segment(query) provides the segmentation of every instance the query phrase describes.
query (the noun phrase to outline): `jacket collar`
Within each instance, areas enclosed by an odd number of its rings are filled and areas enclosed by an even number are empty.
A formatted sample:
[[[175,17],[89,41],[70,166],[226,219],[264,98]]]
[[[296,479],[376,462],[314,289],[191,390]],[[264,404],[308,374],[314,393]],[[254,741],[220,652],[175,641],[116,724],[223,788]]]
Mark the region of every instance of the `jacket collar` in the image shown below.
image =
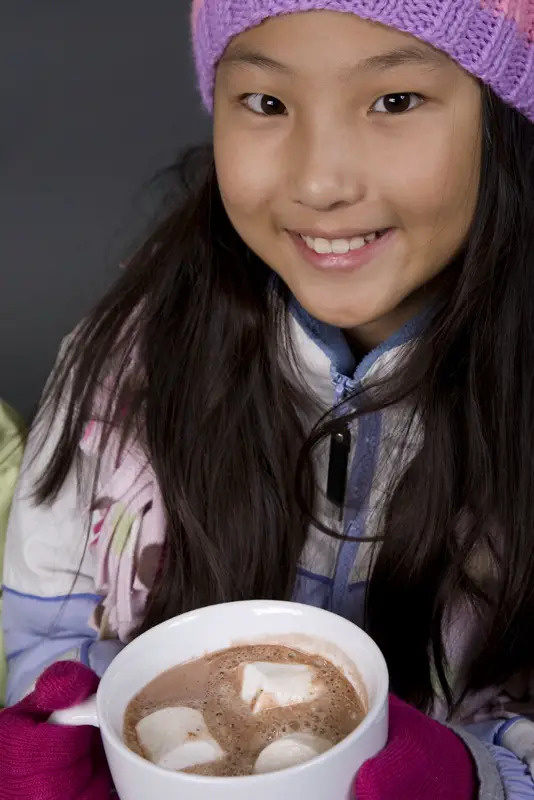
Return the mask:
[[[406,323],[388,339],[370,352],[358,363],[341,328],[317,320],[293,298],[290,304],[292,323],[293,346],[298,363],[298,368],[302,375],[325,407],[330,408],[333,403],[333,387],[341,382],[345,383],[349,389],[354,389],[384,370],[390,371],[407,347],[420,335],[428,323],[429,315],[428,311],[422,312]]]

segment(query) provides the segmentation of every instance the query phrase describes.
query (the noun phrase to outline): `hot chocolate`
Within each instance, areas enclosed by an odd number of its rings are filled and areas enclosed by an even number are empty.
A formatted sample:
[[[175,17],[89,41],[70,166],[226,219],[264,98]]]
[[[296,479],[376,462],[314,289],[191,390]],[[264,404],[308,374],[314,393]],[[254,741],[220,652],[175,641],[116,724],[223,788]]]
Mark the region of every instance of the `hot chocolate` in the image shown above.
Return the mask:
[[[124,719],[124,740],[133,751],[165,768],[213,776],[241,776],[278,770],[308,760],[335,745],[353,731],[365,716],[366,710],[355,689],[340,670],[324,658],[280,645],[262,644],[229,648],[177,666],[161,674],[144,688],[129,704]]]

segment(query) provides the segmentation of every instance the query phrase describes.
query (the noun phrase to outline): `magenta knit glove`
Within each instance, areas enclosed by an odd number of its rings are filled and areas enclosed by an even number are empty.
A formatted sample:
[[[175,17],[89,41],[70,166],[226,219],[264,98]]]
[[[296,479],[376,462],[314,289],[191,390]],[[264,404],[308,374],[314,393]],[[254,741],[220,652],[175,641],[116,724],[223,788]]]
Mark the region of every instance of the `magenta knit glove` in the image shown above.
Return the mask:
[[[88,726],[58,726],[46,722],[52,712],[73,706],[85,700],[96,691],[99,679],[90,669],[76,662],[60,661],[48,668],[39,679],[33,692],[17,704],[0,712],[0,800],[108,800],[112,785],[98,729]]]
[[[475,795],[474,767],[468,749],[452,731],[395,697],[390,695],[389,709],[390,717],[389,740],[385,749],[362,766],[356,778],[355,793],[356,800],[472,800]]]

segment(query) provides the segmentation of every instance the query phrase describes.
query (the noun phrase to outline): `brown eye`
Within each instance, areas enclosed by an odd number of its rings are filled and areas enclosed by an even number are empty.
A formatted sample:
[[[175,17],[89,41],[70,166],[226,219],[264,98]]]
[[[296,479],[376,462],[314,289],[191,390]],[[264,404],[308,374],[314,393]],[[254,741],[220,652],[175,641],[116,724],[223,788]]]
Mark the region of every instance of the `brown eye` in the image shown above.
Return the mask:
[[[399,114],[412,110],[422,103],[424,99],[419,95],[411,92],[409,93],[396,93],[384,95],[373,104],[372,109],[378,113]]]
[[[243,101],[247,108],[259,115],[268,116],[274,116],[286,114],[286,108],[282,102],[276,98],[262,93],[246,95],[243,99]]]

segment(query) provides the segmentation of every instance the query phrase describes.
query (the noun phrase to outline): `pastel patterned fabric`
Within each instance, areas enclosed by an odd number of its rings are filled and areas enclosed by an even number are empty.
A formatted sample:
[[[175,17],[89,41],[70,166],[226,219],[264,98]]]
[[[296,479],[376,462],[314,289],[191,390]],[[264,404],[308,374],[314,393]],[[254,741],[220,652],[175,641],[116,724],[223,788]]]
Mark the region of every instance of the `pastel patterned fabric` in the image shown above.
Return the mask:
[[[142,620],[150,591],[156,578],[163,554],[165,531],[164,503],[154,474],[137,442],[131,442],[127,448],[122,449],[119,431],[113,431],[108,439],[104,457],[100,465],[98,502],[90,508],[91,520],[88,546],[90,554],[94,557],[94,576],[96,593],[103,598],[92,614],[91,623],[101,636],[111,633],[126,642]],[[101,422],[92,420],[87,426],[80,446],[85,455],[96,459],[105,428]]]
[[[274,16],[321,9],[355,14],[362,18],[378,22],[415,36],[449,55],[464,68],[492,88],[498,96],[534,121],[534,0],[194,0],[192,10],[193,42],[200,90],[206,107],[211,110],[213,106],[213,90],[216,66],[232,38]]]
[[[2,570],[5,541],[10,509],[22,457],[26,432],[24,423],[21,417],[3,401],[0,398],[0,571]],[[0,708],[4,699],[7,670],[5,659],[2,631],[0,629]],[[0,616],[2,609],[2,592],[0,587]]]

